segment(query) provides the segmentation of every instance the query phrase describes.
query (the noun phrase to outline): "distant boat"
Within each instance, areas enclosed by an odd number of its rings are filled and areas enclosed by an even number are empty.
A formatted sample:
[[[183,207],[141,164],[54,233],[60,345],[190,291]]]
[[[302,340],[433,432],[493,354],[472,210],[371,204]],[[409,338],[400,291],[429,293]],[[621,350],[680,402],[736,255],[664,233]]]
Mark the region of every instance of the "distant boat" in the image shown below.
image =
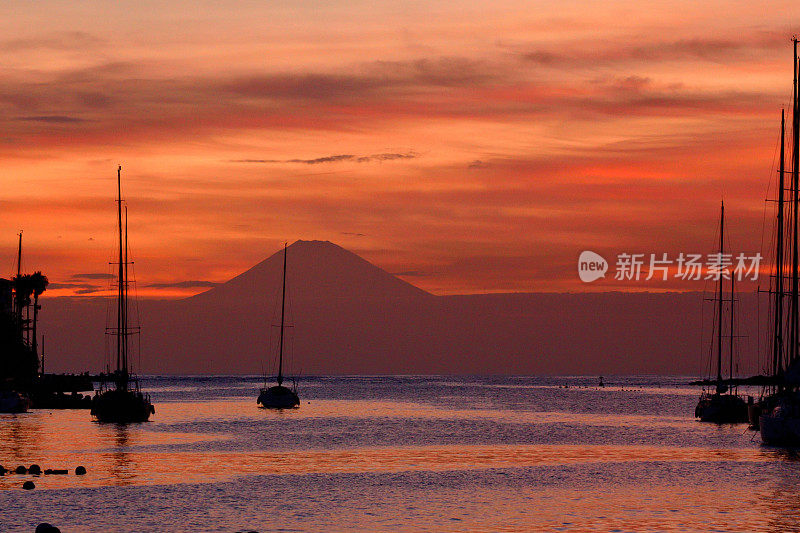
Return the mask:
[[[296,390],[296,385],[291,389],[283,386],[283,359],[285,316],[286,284],[286,274],[287,262],[286,257],[287,247],[285,243],[284,249],[282,295],[281,306],[281,315],[279,349],[279,362],[277,378],[277,385],[268,387],[265,378],[265,386],[260,391],[257,401],[258,405],[263,408],[280,409],[294,408],[298,407],[300,402]]]
[[[99,422],[129,423],[146,422],[155,411],[148,395],[141,392],[137,378],[130,373],[128,359],[128,337],[138,332],[138,328],[130,328],[128,324],[128,264],[127,209],[123,231],[121,183],[121,165],[118,169],[118,214],[119,248],[117,306],[117,323],[115,328],[107,328],[107,333],[116,337],[116,371],[110,376],[112,384],[102,382],[100,389],[92,399],[91,413]]]
[[[716,336],[716,354],[717,370],[716,379],[713,391],[703,391],[701,395],[695,410],[695,416],[704,422],[720,423],[743,423],[748,421],[748,407],[744,400],[738,396],[736,388],[733,384],[734,352],[734,304],[735,300],[734,285],[734,276],[731,272],[730,314],[729,338],[730,356],[729,366],[730,372],[730,378],[726,384],[722,377],[723,337],[723,277],[720,272],[718,280],[715,301],[717,305]],[[720,238],[719,253],[723,255],[724,219],[724,202],[721,206],[720,223]]]
[[[800,446],[800,248],[798,241],[798,225],[800,218],[800,185],[798,177],[800,170],[800,101],[798,95],[798,41],[794,38],[794,87],[793,94],[791,171],[785,172],[785,114],[782,110],[780,155],[778,179],[777,215],[775,225],[775,273],[770,290],[772,298],[770,372],[772,381],[764,387],[759,401],[751,407],[751,419],[753,427],[760,430],[762,440],[765,444],[779,446]],[[790,175],[790,184],[785,184],[786,174]],[[787,292],[784,283],[788,278],[790,285]],[[788,296],[788,306],[783,305]]]
[[[25,394],[14,391],[6,390],[0,390],[0,413],[23,413],[27,412],[31,405],[31,401]]]

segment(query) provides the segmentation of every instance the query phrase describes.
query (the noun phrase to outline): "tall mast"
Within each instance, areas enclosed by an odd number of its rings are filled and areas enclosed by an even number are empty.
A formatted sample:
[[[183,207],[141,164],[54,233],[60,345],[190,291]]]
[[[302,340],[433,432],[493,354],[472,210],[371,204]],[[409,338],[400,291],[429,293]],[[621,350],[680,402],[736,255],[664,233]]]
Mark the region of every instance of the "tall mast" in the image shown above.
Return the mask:
[[[22,320],[23,316],[22,314],[23,310],[22,301],[19,296],[19,285],[21,273],[22,247],[22,230],[20,230],[18,244],[17,267],[17,274],[15,286],[16,305],[17,323],[19,330],[18,336],[22,340],[24,331],[24,325]]]
[[[729,356],[729,375],[732,384],[734,368],[734,318],[735,298],[734,281],[735,275],[731,273],[730,315],[729,344],[730,351]]]
[[[780,375],[782,371],[782,364],[784,351],[783,340],[783,326],[784,272],[784,211],[785,167],[785,112],[782,108],[781,117],[780,158],[779,169],[778,204],[776,246],[776,279],[774,329],[773,360],[772,365],[773,375]]]
[[[125,283],[123,289],[124,299],[123,312],[124,310],[123,328],[123,352],[122,357],[123,369],[126,379],[129,373],[128,358],[128,322],[127,318],[128,308],[129,275],[128,270],[129,261],[128,260],[128,211],[126,204],[124,211],[124,265]]]
[[[791,289],[792,309],[790,327],[791,354],[789,362],[794,363],[798,356],[798,319],[800,315],[798,292],[798,209],[799,205],[798,186],[798,158],[800,150],[800,116],[798,116],[798,60],[797,51],[798,39],[793,39],[794,50],[793,73],[794,80],[793,93],[793,124],[792,185],[793,204],[792,265],[792,285]]]
[[[18,278],[21,274],[21,270],[22,250],[22,235],[23,233],[21,229],[17,237],[19,237],[18,244],[17,268],[17,276]]]
[[[287,261],[286,263],[287,244],[285,241],[284,248],[283,277],[282,290],[282,297],[281,318],[280,331],[279,354],[279,366],[277,380],[279,387],[283,383],[282,366],[282,362],[284,338],[285,301],[286,285],[286,269]]]
[[[722,382],[722,365],[721,361],[722,353],[722,322],[723,300],[722,276],[720,271],[720,277],[718,283],[718,298],[717,296],[718,308],[717,351],[718,355],[717,368],[717,389],[719,392]],[[719,250],[720,256],[723,252],[724,218],[724,201],[721,204],[720,231],[720,241]]]
[[[117,303],[118,307],[117,318],[116,340],[117,354],[117,387],[127,387],[127,377],[123,378],[124,371],[125,347],[125,328],[127,328],[125,314],[125,260],[123,248],[122,196],[121,195],[121,164],[118,167],[118,234],[119,240],[118,283],[118,294]]]

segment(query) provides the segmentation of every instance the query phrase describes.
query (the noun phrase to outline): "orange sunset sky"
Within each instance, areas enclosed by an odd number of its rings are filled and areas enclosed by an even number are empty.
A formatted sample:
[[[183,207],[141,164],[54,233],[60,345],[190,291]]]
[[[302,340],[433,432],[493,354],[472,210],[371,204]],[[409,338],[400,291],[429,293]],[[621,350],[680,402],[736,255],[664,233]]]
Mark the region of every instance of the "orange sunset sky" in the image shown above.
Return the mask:
[[[800,29],[800,8],[788,2],[593,2],[306,1],[284,2],[75,2],[46,1],[0,3],[0,118],[0,276],[12,275],[18,230],[24,230],[25,270],[42,269],[53,283],[49,295],[96,294],[114,251],[116,165],[121,164],[130,214],[130,235],[140,293],[152,296],[186,296],[234,276],[296,239],[331,240],[423,289],[439,294],[520,291],[640,290],[664,288],[657,283],[602,281],[588,287],[577,279],[576,259],[584,248],[612,256],[619,252],[713,252],[720,198],[725,198],[733,250],[751,252],[760,250],[768,184],[774,170],[781,107],[791,99],[791,35]],[[703,282],[668,285],[679,290],[702,290]]]

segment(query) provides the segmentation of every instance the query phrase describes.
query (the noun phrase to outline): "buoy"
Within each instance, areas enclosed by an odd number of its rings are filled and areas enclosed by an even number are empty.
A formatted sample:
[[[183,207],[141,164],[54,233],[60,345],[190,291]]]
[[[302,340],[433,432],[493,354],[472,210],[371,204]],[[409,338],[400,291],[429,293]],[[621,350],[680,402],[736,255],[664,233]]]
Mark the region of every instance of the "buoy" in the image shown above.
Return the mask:
[[[22,488],[25,490],[31,490],[35,489],[35,484],[31,481],[27,481],[23,483]]]
[[[75,470],[75,474],[78,475],[84,475],[86,474],[86,470],[85,467],[81,466],[78,466]]]
[[[60,529],[48,523],[40,523],[36,528],[35,533],[60,533]]]
[[[33,475],[39,475],[43,472],[42,471],[40,466],[36,464],[32,464],[28,469],[28,473],[32,474]]]
[[[22,466],[18,466],[15,471],[17,475],[18,474],[26,474],[27,472],[27,471],[26,467]]]

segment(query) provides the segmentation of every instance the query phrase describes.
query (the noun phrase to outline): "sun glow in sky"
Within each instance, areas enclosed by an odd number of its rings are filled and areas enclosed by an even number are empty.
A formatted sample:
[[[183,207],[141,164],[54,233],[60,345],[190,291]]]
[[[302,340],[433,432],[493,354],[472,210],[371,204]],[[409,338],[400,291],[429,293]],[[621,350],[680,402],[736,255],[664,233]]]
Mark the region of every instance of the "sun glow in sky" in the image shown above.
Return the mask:
[[[10,2],[0,4],[0,121],[0,244],[0,265],[9,275],[14,264],[17,231],[24,229],[26,270],[42,269],[54,283],[48,294],[95,294],[114,250],[115,169],[121,163],[130,214],[130,233],[140,290],[151,295],[191,294],[236,275],[279,249],[283,240],[318,239],[334,241],[417,286],[436,293],[642,289],[660,286],[608,281],[589,287],[577,280],[575,262],[585,248],[610,255],[622,252],[713,252],[720,198],[725,197],[733,249],[750,252],[760,249],[767,183],[773,172],[781,107],[791,100],[791,43],[799,9],[788,2],[593,2],[359,2]],[[671,285],[675,289],[696,290],[696,285]]]

